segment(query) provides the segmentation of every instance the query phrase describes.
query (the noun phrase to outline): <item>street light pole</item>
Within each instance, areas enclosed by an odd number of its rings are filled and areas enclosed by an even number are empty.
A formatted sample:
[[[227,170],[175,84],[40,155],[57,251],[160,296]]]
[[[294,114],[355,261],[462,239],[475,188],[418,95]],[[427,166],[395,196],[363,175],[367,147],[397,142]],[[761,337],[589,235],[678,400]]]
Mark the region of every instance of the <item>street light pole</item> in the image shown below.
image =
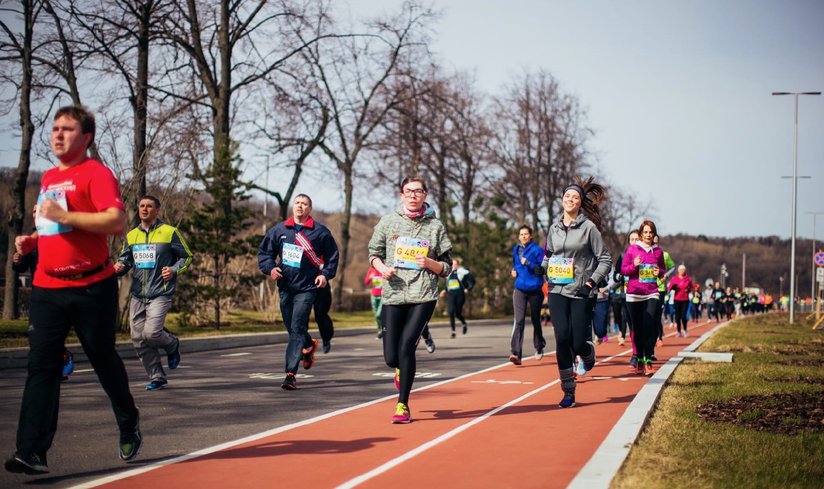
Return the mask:
[[[794,98],[794,117],[793,140],[793,173],[792,196],[791,243],[791,263],[789,315],[789,323],[794,324],[795,298],[796,291],[795,278],[795,259],[797,204],[797,151],[798,129],[798,99],[799,95],[821,95],[821,92],[772,92],[772,96],[792,95]]]

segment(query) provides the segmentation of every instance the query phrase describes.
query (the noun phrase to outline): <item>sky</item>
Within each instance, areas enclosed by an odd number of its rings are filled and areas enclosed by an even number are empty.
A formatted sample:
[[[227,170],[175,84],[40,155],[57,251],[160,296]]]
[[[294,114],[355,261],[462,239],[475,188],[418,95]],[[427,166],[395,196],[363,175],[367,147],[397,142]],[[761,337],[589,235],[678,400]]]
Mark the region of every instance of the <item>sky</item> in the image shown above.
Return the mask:
[[[725,237],[777,235],[786,239],[791,235],[792,182],[793,160],[793,97],[770,95],[774,91],[824,91],[824,0],[623,0],[451,0],[432,3],[443,15],[430,27],[434,34],[432,49],[441,66],[474,74],[479,90],[492,95],[503,93],[503,87],[524,73],[545,70],[558,79],[562,91],[576,96],[587,113],[587,125],[595,131],[589,146],[604,184],[619,187],[654,205],[653,217],[662,236],[679,233]],[[799,97],[798,124],[798,175],[812,177],[798,180],[797,236],[813,238],[813,212],[824,212],[824,95]],[[398,10],[403,0],[336,0],[336,6],[350,6],[353,17],[365,17]],[[334,189],[315,198],[317,208],[330,211],[342,209],[342,193]],[[6,134],[0,137],[0,166],[16,166],[17,150]],[[324,184],[308,171],[298,191],[311,190],[317,195]],[[817,218],[816,237],[824,242],[824,213]],[[37,162],[34,169],[46,169],[46,162]],[[18,114],[12,110],[3,125]]]
[[[545,69],[558,80],[564,92],[575,95],[588,113],[588,125],[596,132],[590,143],[606,185],[616,185],[652,203],[659,230],[664,236],[680,232],[724,237],[776,235],[787,238],[791,235],[792,180],[781,177],[793,175],[793,97],[770,95],[774,91],[824,91],[824,1],[710,0],[669,1],[565,0],[448,0],[432,4],[443,13],[434,28],[433,50],[443,66],[476,74],[479,89],[492,94],[503,93],[503,86],[523,73]],[[799,97],[798,148],[798,174],[813,178],[798,180],[797,236],[813,237],[813,217],[806,212],[824,211],[824,95]],[[356,16],[396,9],[401,0],[348,0]],[[817,237],[824,240],[824,214],[817,218]]]

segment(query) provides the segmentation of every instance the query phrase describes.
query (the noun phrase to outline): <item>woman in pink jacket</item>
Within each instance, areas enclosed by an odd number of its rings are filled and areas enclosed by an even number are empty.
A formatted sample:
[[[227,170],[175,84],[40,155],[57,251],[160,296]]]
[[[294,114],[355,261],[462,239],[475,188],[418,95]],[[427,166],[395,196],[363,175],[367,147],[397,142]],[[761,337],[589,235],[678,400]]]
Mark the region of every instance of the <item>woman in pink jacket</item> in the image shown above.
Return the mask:
[[[660,305],[657,282],[657,277],[663,277],[666,269],[663,252],[658,246],[653,244],[653,239],[657,233],[655,225],[651,220],[644,220],[639,228],[640,240],[628,247],[622,261],[621,273],[628,278],[626,300],[634,329],[634,340],[638,357],[638,361],[635,372],[639,374],[651,375],[656,371],[652,365],[652,357],[657,336],[657,315]]]
[[[678,330],[675,336],[680,336],[687,337],[687,313],[689,306],[689,294],[692,289],[692,280],[686,273],[686,268],[683,264],[678,267],[676,276],[672,278],[667,289],[674,292],[674,302],[675,318]]]

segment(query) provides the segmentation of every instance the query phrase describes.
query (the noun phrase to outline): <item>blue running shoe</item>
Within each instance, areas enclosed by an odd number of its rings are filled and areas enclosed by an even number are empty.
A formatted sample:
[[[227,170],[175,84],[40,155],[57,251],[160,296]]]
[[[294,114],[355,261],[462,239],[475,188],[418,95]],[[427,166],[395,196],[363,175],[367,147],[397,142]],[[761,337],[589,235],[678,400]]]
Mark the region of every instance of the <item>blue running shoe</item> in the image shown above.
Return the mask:
[[[65,349],[63,355],[63,362],[62,379],[63,381],[68,380],[69,375],[73,374],[74,368],[73,354],[67,349]]]
[[[584,361],[579,359],[578,363],[577,361],[576,372],[577,376],[584,376],[587,374],[587,370],[585,368]]]
[[[575,406],[575,398],[573,393],[566,392],[563,398],[558,405],[559,405],[560,408],[567,408]]]
[[[162,388],[168,383],[166,379],[155,379],[157,380],[152,380],[150,383],[145,386],[146,390],[152,391],[153,390],[157,390]]]

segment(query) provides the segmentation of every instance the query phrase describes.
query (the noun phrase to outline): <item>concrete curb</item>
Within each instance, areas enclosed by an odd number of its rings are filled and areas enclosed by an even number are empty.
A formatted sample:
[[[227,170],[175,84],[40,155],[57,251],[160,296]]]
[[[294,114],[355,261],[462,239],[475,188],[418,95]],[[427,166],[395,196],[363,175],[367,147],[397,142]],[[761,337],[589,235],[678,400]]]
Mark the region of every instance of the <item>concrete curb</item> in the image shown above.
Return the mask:
[[[230,335],[181,338],[181,353],[218,350],[234,348],[281,344],[288,342],[288,333],[283,332],[235,334]],[[27,368],[28,347],[0,349],[0,370],[14,368]],[[375,334],[376,326],[370,326],[335,329],[335,338],[364,334]],[[134,347],[130,341],[121,341],[116,344],[117,353],[124,359],[129,359],[137,357]],[[76,343],[66,345],[73,354],[75,362],[86,362],[87,358],[80,344]],[[470,326],[497,323],[501,322],[501,319],[470,320]],[[448,326],[449,322],[433,322],[430,326]],[[313,336],[318,337],[317,329],[309,329]]]
[[[676,368],[684,359],[679,353],[664,364],[649,380],[642,388],[630,404],[625,412],[587,463],[567,487],[571,489],[608,488],[612,480],[623,465],[632,447],[637,440],[656,406],[663,388]],[[682,352],[693,352],[715,332],[730,323],[730,321],[720,324],[704,334],[691,344],[683,349]]]

